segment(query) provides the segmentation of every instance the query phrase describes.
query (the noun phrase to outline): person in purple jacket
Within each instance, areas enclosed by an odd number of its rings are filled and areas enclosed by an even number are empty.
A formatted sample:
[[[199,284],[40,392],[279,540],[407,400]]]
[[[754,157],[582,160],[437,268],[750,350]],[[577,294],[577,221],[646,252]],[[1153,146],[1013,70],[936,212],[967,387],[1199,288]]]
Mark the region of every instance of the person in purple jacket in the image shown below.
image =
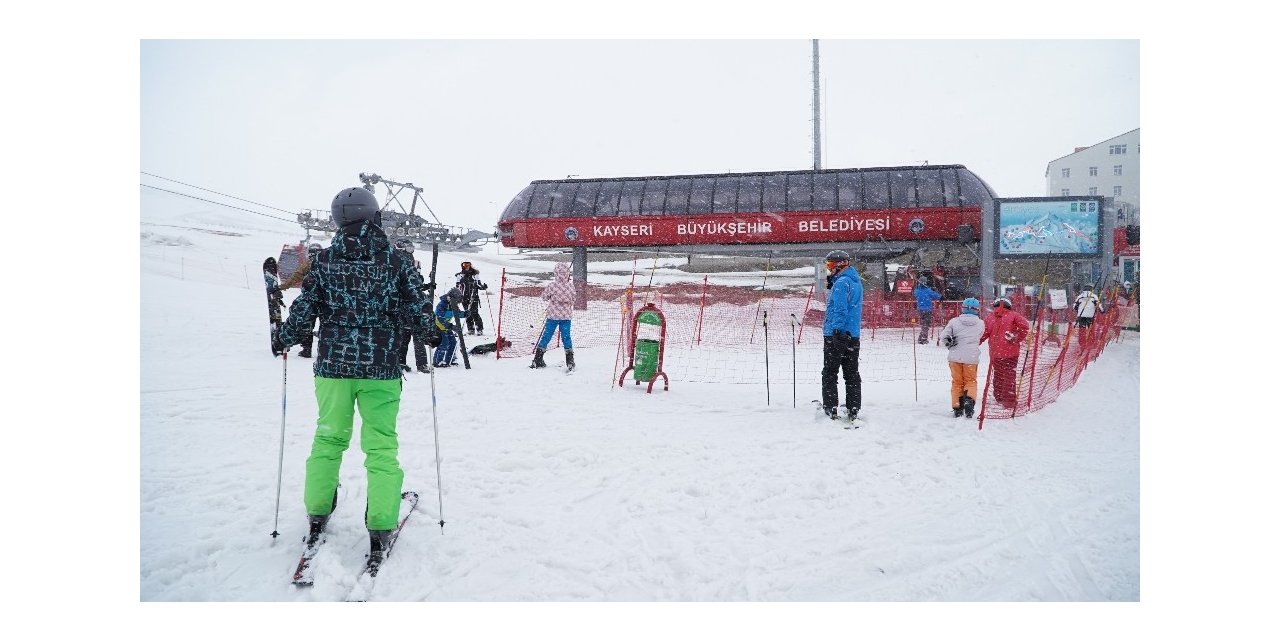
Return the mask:
[[[535,351],[534,358],[529,368],[545,368],[544,354],[554,334],[558,329],[565,351],[566,368],[571,372],[575,367],[571,329],[573,308],[576,292],[570,273],[569,265],[565,263],[557,263],[554,269],[554,280],[544,290],[540,297],[549,303],[544,327]]]

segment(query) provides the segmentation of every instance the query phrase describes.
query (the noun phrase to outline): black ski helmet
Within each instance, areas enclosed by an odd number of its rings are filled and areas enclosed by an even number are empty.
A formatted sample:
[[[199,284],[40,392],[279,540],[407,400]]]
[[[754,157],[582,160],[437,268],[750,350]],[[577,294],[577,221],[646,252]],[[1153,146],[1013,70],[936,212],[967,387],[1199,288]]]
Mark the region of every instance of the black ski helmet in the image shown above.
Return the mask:
[[[264,260],[263,267],[264,272],[268,272],[274,274],[278,272],[276,259],[273,257],[268,257]]]
[[[840,250],[832,250],[827,254],[825,258],[827,261],[842,262],[850,262],[850,257],[846,251]]]
[[[352,187],[340,191],[334,198],[331,205],[331,214],[335,225],[345,232],[349,229],[353,232],[360,222],[367,221],[378,223],[379,206],[376,196],[368,190],[362,187]]]

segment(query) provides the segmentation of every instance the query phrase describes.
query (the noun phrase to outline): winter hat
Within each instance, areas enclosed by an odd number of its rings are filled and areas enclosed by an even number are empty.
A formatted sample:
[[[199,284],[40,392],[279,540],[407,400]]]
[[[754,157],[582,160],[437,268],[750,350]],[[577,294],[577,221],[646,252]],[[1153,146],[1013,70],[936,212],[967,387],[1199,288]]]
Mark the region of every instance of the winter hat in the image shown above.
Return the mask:
[[[962,313],[978,315],[980,306],[979,301],[975,298],[970,297],[965,299],[962,303]]]

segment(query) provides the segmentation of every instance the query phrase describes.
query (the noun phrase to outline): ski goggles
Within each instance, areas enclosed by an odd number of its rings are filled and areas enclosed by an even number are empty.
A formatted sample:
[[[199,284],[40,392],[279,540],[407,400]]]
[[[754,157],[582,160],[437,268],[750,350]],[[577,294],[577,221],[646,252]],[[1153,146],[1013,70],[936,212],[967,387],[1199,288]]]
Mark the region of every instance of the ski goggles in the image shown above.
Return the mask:
[[[469,269],[473,266],[471,262],[462,262],[461,264],[461,268],[465,270],[465,269]]]
[[[839,268],[843,268],[848,266],[850,262],[846,260],[825,260],[825,266],[828,271],[834,271]]]
[[[1011,302],[1006,298],[998,298],[992,302],[992,308],[997,308],[1002,306],[1006,309],[1012,310]]]

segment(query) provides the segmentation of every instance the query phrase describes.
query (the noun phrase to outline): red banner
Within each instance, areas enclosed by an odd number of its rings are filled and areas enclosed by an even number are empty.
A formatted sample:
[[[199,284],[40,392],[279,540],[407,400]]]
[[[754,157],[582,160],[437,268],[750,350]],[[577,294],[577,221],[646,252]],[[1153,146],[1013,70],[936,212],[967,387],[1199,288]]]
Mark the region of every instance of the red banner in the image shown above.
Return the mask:
[[[974,237],[980,237],[981,210],[977,208],[837,212],[833,211],[742,214],[715,214],[691,216],[637,216],[622,218],[537,218],[509,221],[500,225],[503,246],[524,248],[583,246],[661,246],[715,244],[757,244],[859,241],[883,238],[887,240],[936,240],[957,239],[959,225],[966,224],[972,227]]]

